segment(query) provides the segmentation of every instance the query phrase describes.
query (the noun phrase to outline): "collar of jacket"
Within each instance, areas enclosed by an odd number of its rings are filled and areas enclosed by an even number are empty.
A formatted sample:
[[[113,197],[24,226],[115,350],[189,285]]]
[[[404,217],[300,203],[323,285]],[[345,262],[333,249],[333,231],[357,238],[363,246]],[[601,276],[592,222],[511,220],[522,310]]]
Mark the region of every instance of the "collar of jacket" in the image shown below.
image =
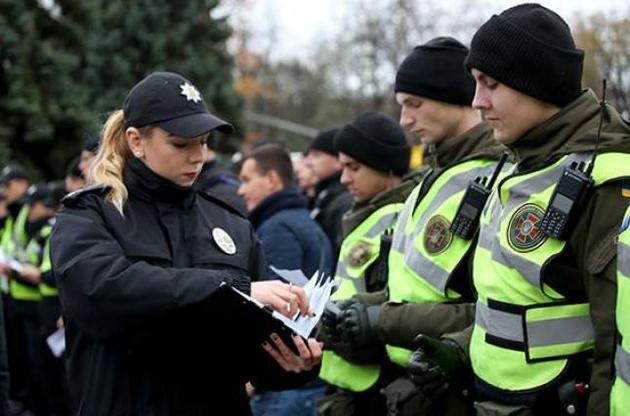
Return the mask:
[[[394,203],[403,203],[414,188],[422,180],[418,174],[412,173],[405,176],[401,182],[396,186],[380,193],[371,198],[363,201],[355,202],[350,210],[343,215],[342,222],[342,228],[343,236],[346,236],[361,223],[374,212],[386,205]]]
[[[290,186],[269,196],[251,211],[248,218],[256,230],[266,219],[267,219],[279,211],[290,209],[307,209],[308,205],[308,200],[302,195],[296,187]]]
[[[437,170],[444,168],[453,163],[479,158],[485,158],[498,159],[503,151],[505,151],[505,147],[494,140],[491,127],[488,122],[483,121],[467,131],[447,142],[436,146],[432,154],[437,165]]]
[[[124,177],[124,182],[130,194],[148,201],[156,201],[166,203],[175,207],[187,210],[191,208],[195,199],[195,190],[191,187],[181,187],[155,173],[137,158],[131,158],[126,166]]]
[[[601,112],[599,102],[593,90],[586,90],[577,98],[547,120],[530,130],[513,143],[508,146],[515,155],[518,164],[519,170],[527,169],[556,157],[572,153],[592,151],[595,147],[598,127]],[[607,105],[610,122],[604,122],[600,139],[599,150],[603,152],[617,151],[630,152],[630,128],[612,106]]]
[[[316,193],[316,200],[323,191],[327,191],[327,195],[335,195],[344,191],[346,189],[340,182],[341,173],[339,172],[324,179],[317,183],[315,187]]]

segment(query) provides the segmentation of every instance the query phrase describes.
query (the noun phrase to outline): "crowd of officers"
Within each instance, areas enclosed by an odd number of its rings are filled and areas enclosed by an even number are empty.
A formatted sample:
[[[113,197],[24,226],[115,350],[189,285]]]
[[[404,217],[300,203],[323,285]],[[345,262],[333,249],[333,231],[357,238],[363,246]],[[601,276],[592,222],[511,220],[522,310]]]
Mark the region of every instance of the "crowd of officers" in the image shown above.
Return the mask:
[[[474,34],[470,49],[452,37],[439,37],[415,48],[397,68],[394,94],[401,109],[400,124],[380,113],[367,112],[341,127],[324,130],[314,139],[293,174],[285,147],[270,142],[246,155],[235,175],[219,169],[217,160],[209,160],[201,181],[202,190],[236,203],[254,225],[272,267],[304,269],[309,274],[318,267],[333,271],[339,283],[316,335],[325,344],[319,377],[287,396],[268,396],[247,385],[257,415],[311,414],[328,415],[621,415],[630,413],[630,188],[630,127],[617,110],[580,86],[584,53],[576,48],[568,25],[555,12],[535,4],[523,4],[493,16]],[[3,192],[0,199],[2,296],[9,368],[0,368],[0,392],[11,374],[10,405],[4,414],[70,415],[62,359],[53,355],[44,340],[64,324],[49,255],[48,239],[62,193],[83,188],[89,161],[98,148],[98,140],[88,140],[79,158],[69,167],[65,184],[31,184],[27,173],[15,164],[2,171]],[[419,138],[428,150],[423,168],[409,172],[410,150],[404,131]]]

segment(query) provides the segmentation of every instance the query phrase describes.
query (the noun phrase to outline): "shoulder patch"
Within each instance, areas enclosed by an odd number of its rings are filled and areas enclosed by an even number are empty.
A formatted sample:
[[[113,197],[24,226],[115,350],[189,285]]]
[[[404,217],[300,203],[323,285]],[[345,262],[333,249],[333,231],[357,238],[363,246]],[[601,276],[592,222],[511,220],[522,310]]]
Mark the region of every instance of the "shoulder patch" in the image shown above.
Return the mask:
[[[223,200],[217,198],[205,192],[201,191],[197,191],[197,194],[205,199],[210,201],[241,217],[246,219],[245,214],[238,209],[227,202]]]
[[[82,188],[71,193],[62,198],[61,202],[67,206],[71,206],[81,199],[84,196],[90,194],[97,194],[102,195],[109,190],[108,186],[101,184],[96,184]]]

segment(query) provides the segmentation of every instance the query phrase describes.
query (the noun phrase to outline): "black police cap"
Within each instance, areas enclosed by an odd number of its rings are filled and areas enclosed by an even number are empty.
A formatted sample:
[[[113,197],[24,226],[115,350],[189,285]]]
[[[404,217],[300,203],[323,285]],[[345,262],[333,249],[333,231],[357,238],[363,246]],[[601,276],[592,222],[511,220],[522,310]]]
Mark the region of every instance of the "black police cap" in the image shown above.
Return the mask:
[[[5,166],[0,173],[0,183],[7,182],[14,179],[24,179],[28,180],[29,177],[26,171],[21,165],[16,163]]]
[[[167,72],[156,72],[149,75],[133,87],[124,100],[123,109],[126,127],[142,127],[150,125],[157,125],[173,135],[184,138],[191,138],[200,136],[216,130],[226,133],[231,133],[235,130],[231,124],[209,113],[207,106],[202,96],[192,83],[179,74]]]
[[[40,183],[36,185],[32,185],[27,192],[27,201],[30,205],[36,202],[40,202],[48,207],[57,207],[65,194],[65,188],[61,182],[51,182],[49,183]]]

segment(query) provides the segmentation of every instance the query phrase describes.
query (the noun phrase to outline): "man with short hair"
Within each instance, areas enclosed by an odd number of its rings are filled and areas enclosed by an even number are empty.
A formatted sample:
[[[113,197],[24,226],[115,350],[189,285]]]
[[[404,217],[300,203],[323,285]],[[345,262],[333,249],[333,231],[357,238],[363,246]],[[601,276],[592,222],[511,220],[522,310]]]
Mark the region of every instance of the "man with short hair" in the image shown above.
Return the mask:
[[[249,218],[256,230],[256,234],[261,240],[269,264],[279,269],[301,269],[308,278],[317,270],[330,274],[332,270],[332,252],[326,237],[320,227],[308,215],[306,199],[301,195],[295,185],[292,163],[288,154],[284,149],[276,145],[265,145],[255,149],[244,157],[239,177],[241,184],[237,192],[243,197],[249,213]]]
[[[630,181],[630,128],[613,107],[599,103],[593,91],[580,89],[584,52],[576,48],[569,26],[554,12],[537,4],[521,4],[491,17],[474,35],[465,64],[477,81],[474,104],[491,124],[496,139],[507,146],[516,156],[516,168],[501,181],[487,203],[481,218],[480,234],[474,257],[473,278],[478,297],[473,329],[438,339],[419,339],[420,348],[411,364],[412,375],[421,385],[447,383],[460,372],[467,360],[460,352],[468,352],[473,371],[477,414],[510,415],[608,414],[615,329],[616,249],[618,229],[629,201],[624,191]]]
[[[317,271],[330,275],[332,271],[332,250],[328,239],[317,223],[310,218],[305,197],[301,195],[294,182],[293,166],[289,155],[283,147],[272,144],[257,147],[244,157],[239,176],[241,183],[237,193],[243,197],[249,213],[249,218],[262,244],[268,263],[277,269],[294,270],[299,269],[309,278]],[[253,415],[260,416],[271,414],[272,410],[278,415],[312,415],[315,400],[324,394],[325,386],[316,378],[301,388],[275,392],[268,391],[260,392],[251,399]]]
[[[345,187],[339,182],[341,171],[341,165],[338,159],[338,154],[334,147],[333,140],[339,129],[335,128],[321,131],[313,140],[308,149],[306,156],[306,163],[310,165],[318,179],[315,188],[315,195],[311,212],[311,216],[322,228],[330,240],[335,258],[339,255],[342,240],[341,223],[343,214],[349,210],[352,204],[352,198]]]

